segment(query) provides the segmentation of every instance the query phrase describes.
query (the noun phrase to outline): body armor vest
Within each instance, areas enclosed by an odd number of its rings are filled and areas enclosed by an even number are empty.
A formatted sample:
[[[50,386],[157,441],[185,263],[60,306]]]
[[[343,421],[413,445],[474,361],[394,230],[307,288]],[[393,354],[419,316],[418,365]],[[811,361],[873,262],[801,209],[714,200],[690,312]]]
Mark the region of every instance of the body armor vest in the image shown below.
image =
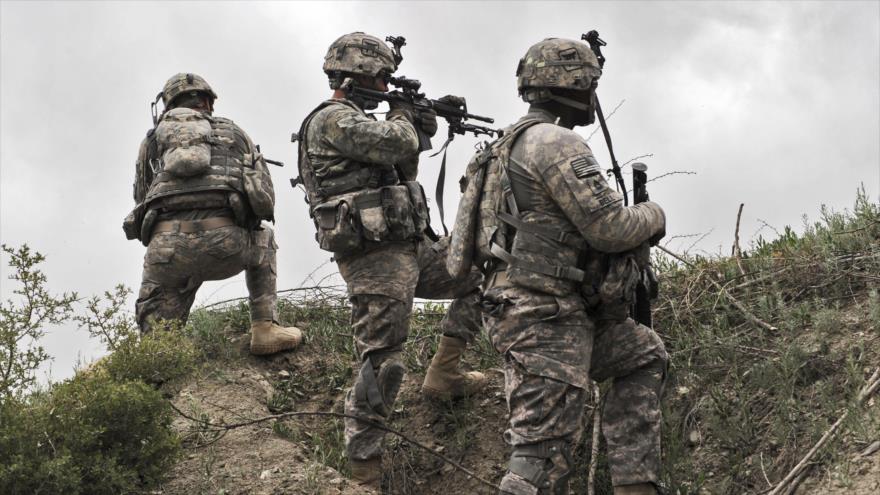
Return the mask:
[[[306,190],[310,213],[316,228],[316,238],[321,248],[334,253],[337,259],[363,250],[368,242],[407,241],[422,237],[429,224],[429,216],[424,191],[417,181],[401,182],[393,164],[385,166],[350,161],[344,169],[318,178],[308,152],[308,127],[316,114],[330,105],[345,105],[357,109],[356,105],[348,101],[330,100],[324,102],[311,112],[304,121],[298,134],[298,164],[300,176],[294,183],[301,182]]]
[[[586,277],[585,271],[580,268],[586,261],[587,243],[567,218],[534,208],[528,195],[526,183],[533,180],[523,165],[516,163],[511,155],[517,138],[534,125],[545,121],[529,119],[515,124],[509,134],[493,145],[493,158],[488,164],[478,218],[476,260],[482,262],[487,272],[505,266],[508,280],[517,285],[559,296],[565,296],[576,292]]]
[[[211,124],[211,134],[204,139],[210,146],[210,165],[202,174],[186,177],[182,177],[165,170],[160,157],[165,152],[160,145],[157,156],[151,156],[147,165],[151,167],[155,173],[144,202],[148,207],[157,200],[182,194],[209,191],[221,191],[236,192],[246,197],[243,175],[243,168],[253,162],[253,157],[249,142],[243,131],[228,118],[207,117]]]

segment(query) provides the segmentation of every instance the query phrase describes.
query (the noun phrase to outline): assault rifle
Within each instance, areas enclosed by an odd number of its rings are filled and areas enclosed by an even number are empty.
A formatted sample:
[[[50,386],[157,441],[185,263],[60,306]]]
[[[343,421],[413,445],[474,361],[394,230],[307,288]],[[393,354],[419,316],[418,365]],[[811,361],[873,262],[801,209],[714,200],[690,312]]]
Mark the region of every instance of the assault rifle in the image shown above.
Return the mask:
[[[489,123],[495,123],[493,118],[473,114],[468,112],[465,98],[451,95],[438,99],[431,99],[426,97],[425,93],[419,92],[422,82],[402,76],[390,78],[389,83],[399,89],[394,91],[386,92],[364,88],[350,84],[341,87],[349,97],[357,97],[376,101],[399,102],[412,106],[417,112],[421,110],[432,110],[440,117],[445,119],[448,123],[450,137],[455,134],[463,135],[469,132],[476,136],[483,135],[499,135],[499,130],[466,122],[464,120],[471,119]],[[419,152],[432,149],[430,139],[419,127],[415,125],[419,140]]]
[[[635,321],[652,328],[651,300],[656,299],[658,295],[659,282],[651,266],[647,264],[642,270],[640,280],[636,288],[635,298],[631,312]],[[633,200],[634,204],[650,201],[646,186],[647,180],[647,165],[638,161],[632,164],[633,174]]]
[[[650,265],[646,264],[642,269],[640,280],[636,288],[635,299],[630,312],[635,321],[648,327],[652,327],[651,300],[656,298],[658,294],[658,280]],[[593,101],[597,115],[606,143],[612,163],[612,172],[623,196],[624,205],[628,205],[628,199],[626,187],[622,174],[614,153],[610,133],[597,96],[594,92]],[[635,163],[632,165],[633,171],[633,198],[634,204],[649,201],[646,185],[647,181],[647,166],[643,163]],[[596,56],[601,70],[606,60],[600,49],[608,44],[600,38],[597,30],[592,30],[582,35],[581,39],[587,42]]]

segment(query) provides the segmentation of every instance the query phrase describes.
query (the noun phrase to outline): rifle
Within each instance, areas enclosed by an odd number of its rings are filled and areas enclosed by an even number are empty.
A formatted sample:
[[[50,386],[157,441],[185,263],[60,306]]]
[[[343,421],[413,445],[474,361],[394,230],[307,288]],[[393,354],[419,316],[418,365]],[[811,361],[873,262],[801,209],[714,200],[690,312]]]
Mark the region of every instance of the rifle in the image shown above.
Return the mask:
[[[499,135],[500,130],[464,122],[467,118],[488,123],[495,123],[493,118],[473,114],[468,112],[465,98],[452,95],[439,99],[431,99],[426,97],[425,93],[419,92],[421,81],[400,76],[390,78],[389,84],[401,89],[388,92],[384,92],[360,87],[349,84],[342,86],[348,97],[357,97],[377,101],[398,102],[412,106],[417,111],[432,110],[440,117],[445,119],[449,125],[449,133],[450,137],[455,134],[463,135],[469,131],[476,136],[483,135]],[[419,152],[432,149],[430,139],[419,127],[415,125],[419,140]]]
[[[641,277],[636,289],[635,299],[631,311],[634,320],[652,329],[651,301],[658,296],[659,282],[651,266],[647,264],[642,269]],[[642,203],[650,200],[646,187],[647,179],[647,165],[638,161],[632,165],[633,173],[633,200],[634,204]]]

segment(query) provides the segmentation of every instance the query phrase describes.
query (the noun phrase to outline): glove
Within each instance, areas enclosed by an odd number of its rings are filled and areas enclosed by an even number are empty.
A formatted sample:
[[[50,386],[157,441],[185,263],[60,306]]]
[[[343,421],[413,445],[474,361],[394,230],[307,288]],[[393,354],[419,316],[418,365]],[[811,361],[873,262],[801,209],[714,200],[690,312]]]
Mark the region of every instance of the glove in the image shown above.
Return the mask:
[[[658,245],[660,241],[664,238],[666,234],[665,227],[653,235],[648,241],[650,246],[653,247]]]
[[[393,100],[389,102],[389,111],[386,117],[387,120],[391,120],[395,117],[402,117],[414,125],[416,125],[415,116],[416,118],[416,112],[412,105],[402,101]]]
[[[426,109],[418,112],[417,119],[417,124],[425,135],[432,137],[436,134],[438,127],[436,112],[432,109]]]
[[[462,108],[462,109],[466,108],[466,101],[464,97],[457,96],[453,95],[447,95],[438,99],[439,102],[447,104],[458,108]]]

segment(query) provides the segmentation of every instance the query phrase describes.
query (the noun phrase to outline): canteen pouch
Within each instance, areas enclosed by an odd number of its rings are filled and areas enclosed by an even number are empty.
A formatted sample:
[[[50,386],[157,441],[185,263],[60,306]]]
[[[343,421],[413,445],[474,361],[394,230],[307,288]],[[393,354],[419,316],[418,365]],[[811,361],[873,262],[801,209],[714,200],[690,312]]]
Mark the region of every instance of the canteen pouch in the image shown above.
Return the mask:
[[[144,218],[145,210],[143,203],[139,203],[125,218],[122,227],[128,240],[140,239],[141,233],[141,229]]]
[[[323,250],[330,251],[338,255],[346,254],[362,249],[362,238],[360,230],[356,223],[356,217],[352,209],[353,197],[347,196],[342,198],[319,204],[313,210],[313,215],[317,230],[316,239]]]
[[[635,254],[631,251],[629,252],[610,256],[605,276],[599,288],[599,296],[603,304],[630,304],[634,301],[635,292],[641,276],[641,270]]]
[[[426,197],[423,188],[419,182],[415,181],[408,181],[401,184],[406,187],[408,191],[413,213],[412,218],[416,237],[422,237],[422,233],[425,232],[429,225],[429,214]]]

